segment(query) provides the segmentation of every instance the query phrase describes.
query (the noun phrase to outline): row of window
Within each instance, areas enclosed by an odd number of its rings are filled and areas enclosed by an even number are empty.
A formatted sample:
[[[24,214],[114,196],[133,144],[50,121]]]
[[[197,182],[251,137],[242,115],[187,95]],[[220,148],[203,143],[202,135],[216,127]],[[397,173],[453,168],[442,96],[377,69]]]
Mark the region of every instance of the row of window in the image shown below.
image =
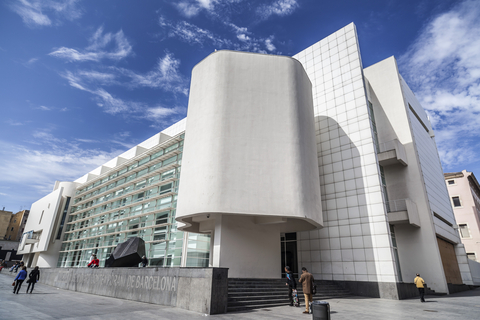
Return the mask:
[[[175,212],[168,210],[176,207],[176,202],[171,203],[173,197],[169,197],[148,202],[138,206],[122,209],[108,214],[85,220],[69,225],[66,232],[67,234],[71,231],[78,231],[81,229],[91,228],[98,225],[101,225],[114,222],[121,220],[126,220],[130,217],[138,216],[145,213],[155,210],[156,211],[161,211],[147,217],[155,220],[157,224],[168,223],[174,223]],[[156,201],[158,205],[153,206],[152,202]],[[141,206],[141,211],[139,208]]]
[[[100,196],[97,198],[72,208],[71,213],[90,207],[126,193],[132,190],[138,190],[148,185],[150,185],[158,181],[162,181],[176,176],[177,171],[173,168],[171,169],[130,185],[124,187],[108,194]],[[114,188],[119,187],[135,179],[137,179],[162,167],[166,167],[174,163],[179,165],[181,160],[181,155],[175,156],[168,159],[168,163],[165,161],[131,174],[128,176],[120,179],[107,186],[97,190],[99,195]],[[78,203],[77,198],[74,203]]]
[[[70,217],[69,225],[73,222],[97,215],[101,213],[115,209],[121,207],[129,206],[129,205],[153,198],[157,198],[165,195],[172,192],[177,192],[178,182],[172,182],[156,187],[154,187],[144,191],[138,192],[132,195],[124,197],[115,201],[104,204]],[[123,195],[128,194],[134,191],[133,189],[129,189],[124,193],[119,194],[109,198],[109,200],[112,200]],[[170,201],[164,199],[159,199],[160,203],[165,203]]]
[[[115,178],[124,174],[129,171],[133,170],[138,167],[161,156],[179,148],[183,147],[183,140],[177,143],[176,143],[149,156],[147,156],[124,168],[111,174],[108,176],[96,181],[93,183],[83,188],[76,191],[76,195],[79,195],[85,192],[103,184]],[[75,203],[85,199],[84,196],[76,198],[78,199]],[[184,138],[184,135],[181,135],[180,138]]]

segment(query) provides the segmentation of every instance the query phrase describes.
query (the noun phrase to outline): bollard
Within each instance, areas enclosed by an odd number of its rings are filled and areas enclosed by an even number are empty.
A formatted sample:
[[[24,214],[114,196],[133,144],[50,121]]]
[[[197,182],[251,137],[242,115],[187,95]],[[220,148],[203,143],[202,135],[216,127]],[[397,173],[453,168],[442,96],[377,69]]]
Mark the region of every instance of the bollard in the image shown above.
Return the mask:
[[[330,307],[328,302],[324,301],[314,301],[311,303],[312,313],[312,319],[315,320],[330,320]]]

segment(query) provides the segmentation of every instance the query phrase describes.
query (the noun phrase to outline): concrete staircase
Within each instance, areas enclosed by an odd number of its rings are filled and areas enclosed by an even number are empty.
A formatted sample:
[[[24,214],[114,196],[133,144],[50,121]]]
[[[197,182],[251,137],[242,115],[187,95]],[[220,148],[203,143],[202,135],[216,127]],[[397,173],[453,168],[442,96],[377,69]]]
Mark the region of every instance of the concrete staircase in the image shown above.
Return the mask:
[[[228,306],[227,311],[232,312],[277,306],[288,305],[289,301],[288,296],[288,288],[285,284],[285,279],[248,279],[230,278],[228,281]],[[322,300],[332,298],[339,298],[352,295],[349,291],[341,288],[334,283],[320,280],[315,282],[317,289],[317,293],[313,296],[313,300]],[[304,308],[304,297],[301,284],[297,284],[298,295],[301,306]]]

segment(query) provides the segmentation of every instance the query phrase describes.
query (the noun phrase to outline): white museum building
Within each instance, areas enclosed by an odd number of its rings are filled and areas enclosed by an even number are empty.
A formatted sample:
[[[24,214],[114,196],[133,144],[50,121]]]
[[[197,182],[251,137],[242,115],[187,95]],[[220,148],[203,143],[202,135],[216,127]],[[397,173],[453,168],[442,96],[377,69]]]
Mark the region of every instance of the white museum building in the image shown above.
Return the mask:
[[[19,249],[28,265],[44,267],[85,267],[93,251],[104,262],[117,244],[131,237],[142,237],[145,241],[150,267],[228,267],[229,278],[281,278],[284,266],[289,264],[296,274],[304,265],[318,280],[335,281],[359,295],[399,299],[416,295],[412,283],[416,273],[421,273],[431,289],[439,293],[453,293],[463,285],[474,285],[464,247],[461,242],[446,186],[431,124],[425,112],[399,73],[395,58],[391,57],[363,69],[355,25],[352,23],[292,57],[222,50],[214,52],[193,67],[187,117],[73,182],[56,182],[53,192],[33,204]]]

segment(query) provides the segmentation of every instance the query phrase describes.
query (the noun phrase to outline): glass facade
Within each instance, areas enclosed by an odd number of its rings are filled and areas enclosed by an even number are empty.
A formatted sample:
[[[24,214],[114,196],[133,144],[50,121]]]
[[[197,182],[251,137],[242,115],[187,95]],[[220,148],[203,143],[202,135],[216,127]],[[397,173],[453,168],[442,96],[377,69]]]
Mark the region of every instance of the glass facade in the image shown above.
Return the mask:
[[[78,188],[74,197],[57,265],[59,267],[84,267],[88,264],[91,254],[95,253],[100,260],[100,267],[104,264],[116,246],[131,237],[140,237],[145,241],[146,251],[150,266],[169,267],[182,265],[182,253],[186,253],[185,266],[207,267],[209,261],[210,235],[185,234],[176,228],[175,213],[181,166],[184,134],[181,134],[118,166],[95,179],[89,181]],[[184,240],[189,243],[184,246]]]

